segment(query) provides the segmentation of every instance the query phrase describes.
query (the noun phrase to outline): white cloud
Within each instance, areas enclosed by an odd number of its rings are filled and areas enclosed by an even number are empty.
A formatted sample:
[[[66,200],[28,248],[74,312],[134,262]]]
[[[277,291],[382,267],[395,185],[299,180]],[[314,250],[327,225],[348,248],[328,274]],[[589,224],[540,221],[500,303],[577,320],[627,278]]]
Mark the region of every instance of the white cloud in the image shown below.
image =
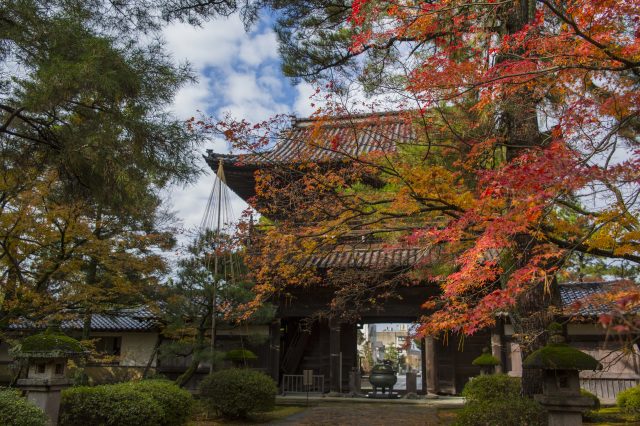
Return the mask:
[[[312,100],[311,98],[315,93],[315,87],[308,83],[301,82],[296,86],[296,90],[297,94],[293,105],[293,109],[298,117],[307,117],[311,115],[319,107],[317,100]],[[311,106],[312,103],[316,103],[314,107]]]
[[[221,67],[230,68],[233,61],[243,41],[249,38],[245,31],[242,23],[236,15],[226,19],[222,18],[206,23],[201,27],[195,27],[185,24],[176,23],[169,26],[164,30],[164,36],[168,44],[168,48],[172,51],[177,60],[188,60],[198,71],[208,67]]]
[[[258,34],[250,39],[243,39],[238,56],[241,63],[251,66],[258,66],[269,60],[278,60],[277,41],[274,31],[269,31],[269,32]]]
[[[178,117],[185,120],[194,116],[199,116],[198,111],[203,112],[203,113],[209,109],[210,103],[210,94],[209,90],[203,90],[211,85],[211,82],[209,78],[200,75],[198,84],[189,85],[183,88],[179,91],[174,99],[172,110],[176,113]]]
[[[312,86],[302,83],[293,89],[290,82],[282,76],[279,66],[276,35],[264,25],[253,33],[247,34],[240,19],[236,15],[226,19],[220,19],[206,23],[200,29],[183,24],[170,25],[164,32],[168,49],[172,52],[175,60],[180,62],[189,61],[198,75],[199,83],[183,88],[177,95],[172,108],[183,119],[203,114],[221,118],[227,112],[236,118],[254,122],[262,121],[278,114],[286,114],[295,111],[299,117],[310,115],[314,109],[310,107],[309,97],[315,92]],[[211,171],[194,185],[186,188],[174,188],[169,197],[183,220],[185,228],[194,228],[200,224],[215,177]],[[234,216],[238,218],[247,205],[233,193]],[[221,153],[229,151],[222,140],[213,140],[205,147]]]

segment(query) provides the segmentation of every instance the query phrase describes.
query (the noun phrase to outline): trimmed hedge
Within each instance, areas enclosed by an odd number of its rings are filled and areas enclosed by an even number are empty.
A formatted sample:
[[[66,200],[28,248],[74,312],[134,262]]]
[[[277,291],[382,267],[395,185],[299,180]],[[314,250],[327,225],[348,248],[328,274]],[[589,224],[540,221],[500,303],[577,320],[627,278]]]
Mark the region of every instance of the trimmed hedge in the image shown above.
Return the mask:
[[[15,391],[10,389],[0,389],[0,424],[8,426],[44,426],[48,420],[44,412],[23,398],[17,395]]]
[[[188,393],[171,382],[160,380],[150,380],[92,387],[79,386],[70,388],[62,392],[60,412],[60,425],[78,426],[82,425],[129,426],[149,426],[156,425],[171,426],[185,424],[189,417],[193,400]]]
[[[497,375],[479,376],[474,378],[466,384],[462,394],[467,400],[467,406],[459,412],[455,425],[473,425],[482,426],[489,425],[496,426],[547,425],[547,414],[532,398],[521,398],[520,393],[520,380],[504,374]]]
[[[154,379],[120,384],[119,386],[130,386],[135,390],[146,394],[150,396],[160,404],[164,410],[164,416],[158,424],[164,426],[176,426],[185,424],[188,420],[190,416],[193,403],[193,399],[190,393],[168,380]]]
[[[160,404],[151,397],[130,387],[115,385],[102,385],[93,387],[78,386],[67,389],[62,392],[59,418],[61,425],[70,426],[98,425],[113,426],[150,426],[158,424],[162,418],[164,411]]]
[[[272,411],[275,407],[275,399],[277,392],[277,387],[274,381],[266,374],[256,371],[244,369],[229,369],[215,372],[205,377],[200,383],[200,396],[206,409],[216,412],[226,418],[231,419],[244,418],[250,413]]]

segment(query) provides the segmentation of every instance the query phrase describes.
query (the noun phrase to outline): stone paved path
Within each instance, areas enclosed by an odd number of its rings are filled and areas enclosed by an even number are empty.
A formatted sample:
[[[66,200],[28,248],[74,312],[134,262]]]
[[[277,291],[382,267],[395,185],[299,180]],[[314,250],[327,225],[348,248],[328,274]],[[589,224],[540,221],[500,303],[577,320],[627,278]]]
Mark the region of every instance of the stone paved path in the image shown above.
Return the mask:
[[[379,426],[400,425],[406,426],[421,425],[436,425],[449,423],[445,417],[444,422],[439,418],[437,409],[433,406],[419,405],[384,404],[385,403],[368,404],[324,403],[319,405],[310,407],[283,420],[269,424],[288,425],[296,425],[331,426],[336,425]]]

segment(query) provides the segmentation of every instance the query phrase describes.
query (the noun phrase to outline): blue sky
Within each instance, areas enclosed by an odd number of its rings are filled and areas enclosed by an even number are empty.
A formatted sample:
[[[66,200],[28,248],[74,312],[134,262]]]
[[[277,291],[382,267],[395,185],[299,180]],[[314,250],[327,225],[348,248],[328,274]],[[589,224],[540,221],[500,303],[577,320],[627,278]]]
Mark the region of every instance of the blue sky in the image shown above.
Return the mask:
[[[219,19],[206,23],[199,29],[179,23],[169,27],[163,32],[169,49],[177,62],[189,61],[198,75],[198,83],[184,88],[177,95],[172,108],[179,117],[185,120],[193,116],[199,116],[199,111],[209,116],[222,117],[228,112],[237,118],[253,122],[261,121],[278,114],[293,114],[304,118],[312,113],[309,97],[315,92],[312,86],[304,83],[294,86],[281,75],[276,36],[267,21],[261,22],[251,33],[247,34],[241,21],[236,15],[226,19]],[[169,197],[187,229],[196,227],[200,224],[214,180],[214,174],[210,172],[195,185],[184,188],[175,188]],[[222,139],[211,139],[200,149],[203,154],[207,148],[222,153],[229,150]],[[235,218],[239,217],[246,205],[235,196],[233,203]],[[201,165],[204,169],[207,165],[202,161]]]

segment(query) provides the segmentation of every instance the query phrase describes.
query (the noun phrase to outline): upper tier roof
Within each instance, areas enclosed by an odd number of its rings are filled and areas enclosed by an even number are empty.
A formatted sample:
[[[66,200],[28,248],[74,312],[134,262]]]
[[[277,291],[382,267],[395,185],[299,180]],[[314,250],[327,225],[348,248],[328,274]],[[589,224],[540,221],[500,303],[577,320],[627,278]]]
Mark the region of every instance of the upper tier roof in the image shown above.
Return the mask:
[[[345,118],[317,119],[292,119],[291,128],[282,132],[275,146],[262,152],[243,154],[218,154],[208,149],[205,158],[212,170],[216,171],[222,159],[228,186],[242,198],[246,200],[255,195],[255,171],[276,164],[293,164],[303,162],[335,163],[375,152],[391,152],[400,144],[416,137],[411,124],[397,113],[386,114],[353,116]]]

